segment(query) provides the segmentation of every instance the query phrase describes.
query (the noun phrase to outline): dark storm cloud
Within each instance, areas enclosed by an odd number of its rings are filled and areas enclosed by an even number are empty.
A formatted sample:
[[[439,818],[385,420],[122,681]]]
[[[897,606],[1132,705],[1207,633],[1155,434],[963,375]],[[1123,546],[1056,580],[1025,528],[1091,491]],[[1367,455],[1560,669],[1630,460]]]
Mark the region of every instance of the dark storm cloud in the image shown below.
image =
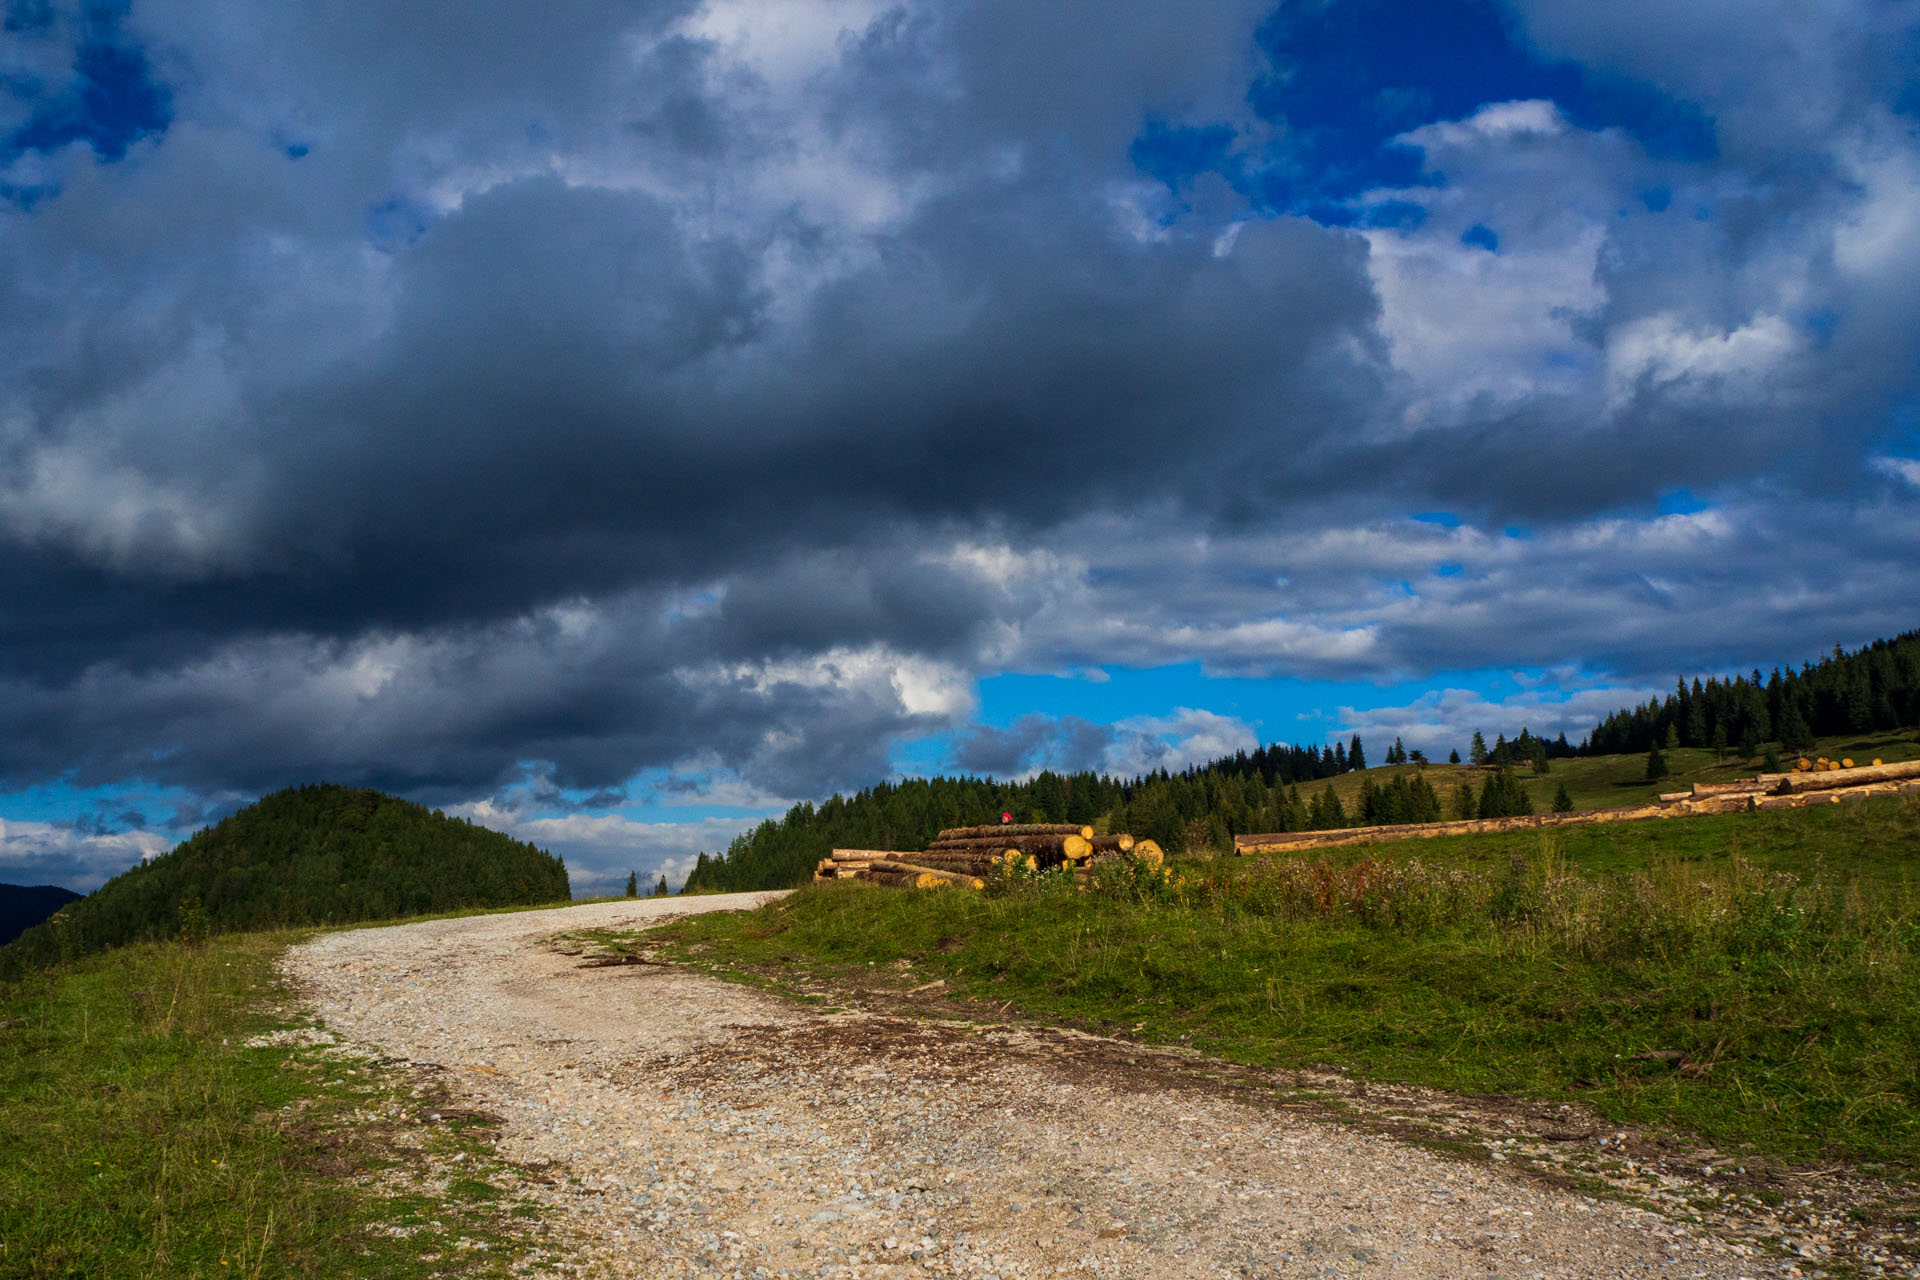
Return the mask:
[[[413,627],[500,617],[552,598],[645,582],[694,581],[750,564],[777,545],[863,542],[880,528],[949,518],[1045,529],[1083,504],[1112,504],[1178,484],[1202,507],[1217,500],[1222,455],[1258,461],[1279,481],[1291,453],[1342,424],[1333,377],[1367,378],[1337,346],[1371,314],[1358,246],[1308,224],[1253,226],[1230,259],[1190,241],[1139,249],[1084,230],[1089,210],[1043,187],[1009,191],[1005,208],[938,202],[900,232],[885,261],[825,288],[796,323],[764,333],[764,293],[737,245],[690,246],[657,201],[632,193],[578,192],[551,178],[530,178],[477,195],[398,257],[387,284],[398,301],[382,342],[260,402],[221,455],[154,465],[189,492],[182,503],[220,505],[232,471],[255,478],[223,525],[155,569],[190,581],[102,583],[109,592],[154,596],[142,630],[176,612],[199,621],[227,609],[252,624],[349,634],[366,625]],[[125,555],[163,555],[148,533],[127,531]],[[87,651],[89,637],[68,625],[65,656]],[[209,571],[237,560],[244,578]],[[110,619],[103,650],[123,643]]]
[[[475,5],[450,22],[408,8],[136,4],[115,36],[169,117],[12,151],[0,183],[47,194],[0,210],[0,540],[0,773],[0,781],[150,779],[195,790],[257,790],[323,775],[453,802],[530,777],[612,801],[637,770],[696,761],[777,795],[806,796],[884,776],[895,740],[964,723],[983,671],[1202,660],[1215,669],[1389,675],[1469,663],[1595,661],[1625,670],[1891,619],[1916,584],[1888,544],[1912,529],[1913,485],[1866,467],[1914,380],[1913,142],[1886,118],[1894,44],[1793,15],[1761,81],[1737,84],[1738,50],[1691,65],[1658,32],[1535,5],[1515,28],[1547,58],[1587,58],[1715,121],[1720,152],[1674,156],[1537,102],[1396,123],[1432,181],[1352,197],[1420,215],[1344,228],[1253,213],[1221,173],[1143,174],[1133,142],[1155,129],[1219,143],[1189,167],[1257,168],[1288,127],[1249,110],[1263,6],[982,3],[864,11],[775,6],[803,34],[770,48],[753,4]],[[1234,741],[1238,729],[1195,719],[1129,731],[1026,721],[961,737],[956,766],[994,770],[1172,759]],[[1677,486],[1722,503],[1730,532],[1670,543],[1652,505]],[[1773,529],[1810,493],[1806,516],[1852,559],[1836,579]],[[86,36],[70,21],[34,47],[34,67],[74,75]],[[1432,508],[1468,519],[1452,540],[1394,522]],[[1768,144],[1758,126],[1805,86],[1815,100]],[[21,101],[0,124],[14,138],[42,107]]]

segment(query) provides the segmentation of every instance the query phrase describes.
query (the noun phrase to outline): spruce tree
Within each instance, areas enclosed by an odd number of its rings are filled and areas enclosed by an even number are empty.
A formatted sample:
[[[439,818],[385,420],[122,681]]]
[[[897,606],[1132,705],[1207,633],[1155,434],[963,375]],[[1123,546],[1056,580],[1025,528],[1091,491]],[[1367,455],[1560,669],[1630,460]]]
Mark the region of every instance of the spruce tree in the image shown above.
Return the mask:
[[[1502,767],[1486,778],[1478,802],[1478,817],[1493,818],[1521,816],[1533,813],[1531,801],[1510,768]]]
[[[1314,797],[1309,810],[1309,829],[1320,830],[1339,828],[1347,825],[1343,806],[1330,782],[1322,792]]]
[[[1800,751],[1811,750],[1817,742],[1795,700],[1787,700],[1780,716],[1780,744],[1789,750]]]
[[[1667,777],[1670,771],[1666,758],[1658,745],[1649,749],[1645,767],[1645,781],[1651,783]]]
[[[1723,761],[1729,746],[1727,733],[1724,723],[1717,723],[1712,731],[1711,744],[1715,753],[1717,762]]]
[[[1449,757],[1449,763],[1453,765],[1459,765],[1461,762],[1461,758],[1457,748],[1450,750]]]
[[[1348,750],[1347,759],[1349,769],[1354,771],[1365,770],[1367,766],[1363,746],[1360,738],[1357,734],[1352,737]]]
[[[1785,773],[1785,768],[1777,749],[1770,743],[1766,748],[1764,760],[1762,764],[1762,771],[1769,773]]]
[[[1567,813],[1573,810],[1573,802],[1563,780],[1558,786],[1553,800],[1552,811],[1556,813]]]
[[[637,873],[631,871],[624,891],[624,896],[631,898],[638,896]]]
[[[1469,755],[1469,761],[1474,766],[1485,766],[1488,761],[1488,750],[1482,733],[1477,729],[1473,735]]]
[[[651,896],[656,897],[665,897],[670,896],[670,890],[666,879],[663,873],[654,889]]]
[[[1456,785],[1454,801],[1456,815],[1459,820],[1472,820],[1479,816],[1474,792],[1470,782],[1463,779]]]
[[[1686,744],[1695,747],[1707,745],[1706,714],[1704,699],[1696,695],[1690,699],[1686,714]]]

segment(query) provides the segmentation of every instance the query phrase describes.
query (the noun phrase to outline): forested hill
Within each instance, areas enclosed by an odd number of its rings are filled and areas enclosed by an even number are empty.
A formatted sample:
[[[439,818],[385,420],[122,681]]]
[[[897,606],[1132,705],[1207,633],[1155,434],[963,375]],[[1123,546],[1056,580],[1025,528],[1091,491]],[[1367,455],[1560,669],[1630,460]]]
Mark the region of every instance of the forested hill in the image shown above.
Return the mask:
[[[571,895],[562,859],[497,832],[382,793],[330,785],[310,785],[274,793],[194,836],[163,855],[123,873],[0,951],[13,964],[39,964],[136,940],[297,924],[342,923],[458,909],[563,901]]]
[[[1732,749],[1745,756],[1756,755],[1762,743],[1777,742],[1788,751],[1811,749],[1816,737],[1912,728],[1920,724],[1920,632],[1910,632],[1889,640],[1881,640],[1850,653],[1837,646],[1832,655],[1798,670],[1775,668],[1764,681],[1759,670],[1725,681],[1680,680],[1674,693],[1639,707],[1621,709],[1593,728],[1581,753],[1600,755],[1644,753],[1656,745]]]

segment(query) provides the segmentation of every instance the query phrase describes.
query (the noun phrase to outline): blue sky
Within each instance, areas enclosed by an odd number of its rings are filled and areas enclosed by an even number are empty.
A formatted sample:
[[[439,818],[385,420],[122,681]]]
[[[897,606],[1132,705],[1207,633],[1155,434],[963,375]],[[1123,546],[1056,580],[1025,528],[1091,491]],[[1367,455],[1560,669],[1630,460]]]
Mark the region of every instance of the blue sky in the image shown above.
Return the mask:
[[[1911,629],[1920,588],[1920,294],[1920,8],[1912,1],[1671,6],[1337,0],[1205,5],[813,0],[479,3],[450,25],[383,7],[32,3],[9,4],[0,36],[0,591],[0,880],[88,887],[271,789],[321,779],[380,787],[494,824],[565,853],[583,891],[666,873],[788,804],[915,771],[1174,767],[1262,741],[1403,740],[1439,755],[1480,731],[1568,733],[1685,675],[1764,668]]]

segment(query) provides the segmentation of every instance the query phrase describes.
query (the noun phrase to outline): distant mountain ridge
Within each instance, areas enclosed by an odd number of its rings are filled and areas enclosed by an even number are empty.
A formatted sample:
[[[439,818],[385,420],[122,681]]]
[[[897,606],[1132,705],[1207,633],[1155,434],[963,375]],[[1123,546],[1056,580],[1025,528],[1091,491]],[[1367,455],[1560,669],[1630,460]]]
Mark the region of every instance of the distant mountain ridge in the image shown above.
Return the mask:
[[[263,798],[161,855],[116,877],[48,922],[33,926],[0,952],[0,972],[40,965],[134,941],[303,924],[337,924],[471,908],[565,901],[571,894],[562,859],[509,836],[377,791],[319,784],[292,788]]]
[[[80,900],[83,895],[62,887],[50,885],[26,886],[0,883],[0,946],[10,942],[26,930],[41,923],[67,904]]]

